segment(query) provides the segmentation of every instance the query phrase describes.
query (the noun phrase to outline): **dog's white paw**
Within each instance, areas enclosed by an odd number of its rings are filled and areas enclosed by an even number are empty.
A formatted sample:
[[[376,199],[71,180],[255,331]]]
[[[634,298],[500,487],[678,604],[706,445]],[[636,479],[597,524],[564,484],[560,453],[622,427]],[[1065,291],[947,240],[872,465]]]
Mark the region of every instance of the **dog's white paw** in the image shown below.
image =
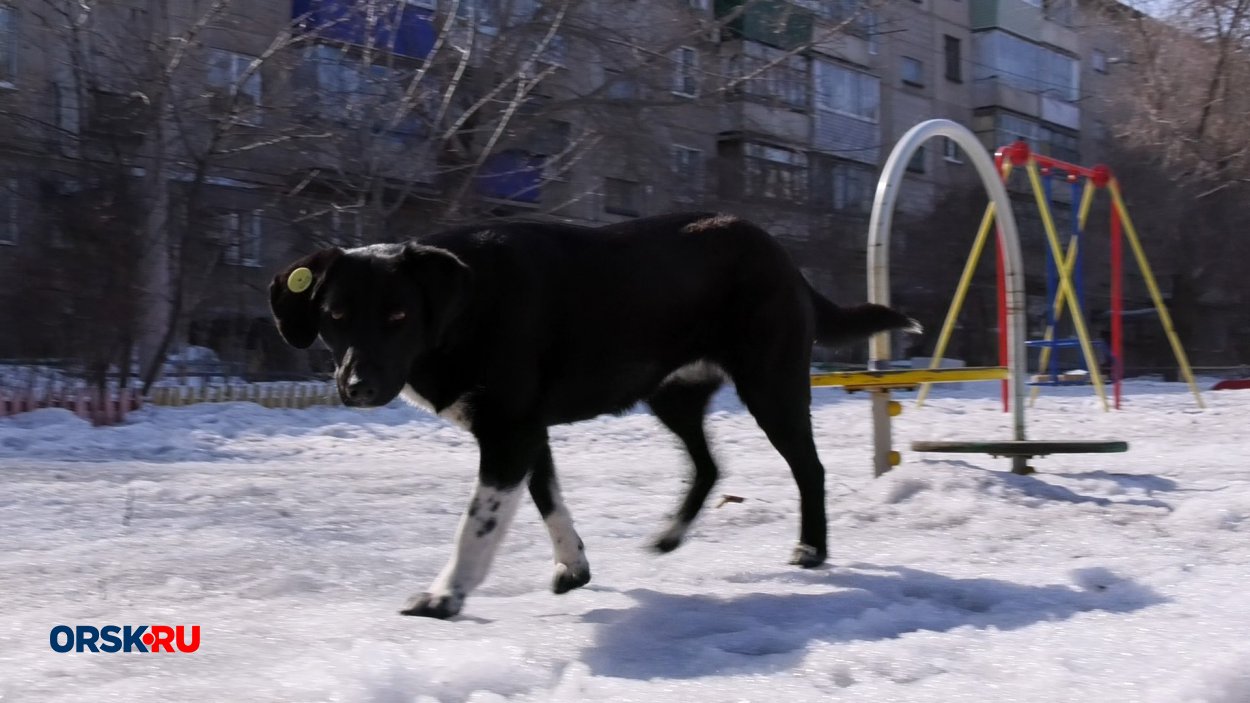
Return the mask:
[[[446,619],[457,615],[463,607],[464,597],[454,593],[442,594],[435,594],[424,592],[411,597],[399,612],[403,615]]]
[[[584,562],[572,566],[561,563],[556,564],[552,585],[552,589],[555,594],[562,594],[585,585],[591,580],[591,573],[588,563]]]

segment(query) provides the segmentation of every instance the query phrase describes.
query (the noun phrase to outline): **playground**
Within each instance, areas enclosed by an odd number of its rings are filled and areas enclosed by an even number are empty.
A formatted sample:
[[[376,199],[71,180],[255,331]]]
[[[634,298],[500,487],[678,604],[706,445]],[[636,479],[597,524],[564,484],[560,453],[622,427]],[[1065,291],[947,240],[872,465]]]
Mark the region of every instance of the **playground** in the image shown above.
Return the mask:
[[[398,403],[366,412],[329,404],[317,388],[168,390],[111,424],[98,422],[79,397],[0,419],[0,529],[11,549],[0,551],[0,590],[6,597],[6,627],[0,628],[0,700],[134,699],[287,701],[882,700],[896,701],[1067,700],[1239,703],[1250,699],[1250,596],[1242,586],[1250,553],[1250,467],[1244,458],[1250,407],[1239,392],[1204,393],[1216,380],[1194,377],[1152,286],[1186,383],[1121,378],[1118,332],[1099,350],[1087,330],[1078,275],[1085,204],[1099,190],[1117,202],[1113,225],[1149,280],[1149,266],[1112,174],[1019,151],[973,157],[993,203],[979,231],[971,234],[970,266],[999,242],[1002,361],[994,367],[939,368],[966,285],[955,290],[932,369],[892,369],[889,337],[874,337],[867,371],[814,374],[813,425],[827,473],[831,560],[823,569],[795,570],[777,559],[794,540],[795,487],[782,462],[730,388],[716,395],[707,420],[725,475],[680,551],[659,557],[644,549],[681,486],[682,449],[649,413],[635,412],[552,429],[551,448],[597,567],[590,586],[558,597],[548,591],[550,543],[536,510],[521,510],[490,580],[475,595],[473,613],[447,622],[394,616],[395,600],[431,578],[411,565],[439,563],[477,466],[477,447],[463,430]],[[1013,168],[1025,171],[1042,208],[1056,182],[1074,187],[1075,217],[1068,232],[1048,222],[1048,334],[1032,341],[1024,336],[1023,259],[1002,181]],[[200,626],[200,651],[163,658],[56,653],[47,646],[50,625],[144,623]],[[889,303],[888,240],[899,169],[924,140],[944,135],[972,146],[963,127],[935,120],[908,133],[887,162],[870,226],[869,299]],[[1047,353],[1079,351],[1086,377],[1071,378]],[[1043,354],[1036,369],[1028,365],[1029,344]],[[1097,350],[1114,359],[1102,379]]]
[[[1208,409],[1197,411],[1184,384],[1129,381],[1124,412],[1104,412],[1089,387],[1048,388],[1029,412],[1030,431],[1038,437],[1116,437],[1131,444],[1129,453],[1049,456],[1029,477],[1011,474],[1006,461],[985,456],[914,453],[882,478],[872,478],[867,399],[832,389],[817,393],[812,416],[829,477],[830,567],[810,572],[788,568],[779,557],[793,541],[795,491],[787,471],[731,390],[720,394],[707,424],[721,451],[726,476],[682,549],[659,558],[644,549],[681,486],[682,450],[651,415],[639,412],[555,429],[552,445],[597,570],[588,589],[557,597],[548,592],[550,543],[535,509],[521,510],[493,575],[476,597],[473,617],[445,623],[392,615],[396,600],[429,578],[449,540],[477,459],[470,438],[456,427],[398,405],[364,413],[333,407],[266,409],[248,401],[142,408],[122,426],[96,428],[64,409],[39,410],[0,422],[0,468],[6,477],[0,524],[8,549],[0,551],[0,592],[6,593],[5,627],[0,628],[0,695],[5,700],[130,699],[292,701],[876,700],[919,701],[1001,700],[1202,701],[1239,702],[1250,697],[1249,596],[1243,586],[1250,549],[1250,468],[1244,458],[1250,407],[1236,392],[1207,394]],[[929,439],[977,440],[1011,435],[996,382],[936,386],[924,409],[907,408],[894,427],[899,447]],[[200,624],[203,644],[196,654],[161,657],[53,653],[47,646],[51,623]],[[743,498],[718,507],[723,493]]]
[[[915,441],[911,449],[922,452],[981,454],[1010,458],[1012,473],[1029,474],[1035,470],[1029,460],[1054,454],[1115,453],[1128,451],[1128,443],[1120,440],[1066,438],[1043,440],[1029,439],[1026,417],[1026,387],[1033,386],[1028,403],[1036,401],[1038,388],[1091,384],[1104,411],[1110,409],[1098,353],[1086,323],[1080,243],[1096,191],[1108,192],[1111,202],[1111,347],[1100,350],[1110,355],[1115,409],[1121,409],[1123,378],[1123,240],[1127,239],[1179,368],[1199,409],[1206,406],[1114,174],[1106,166],[1082,167],[1032,152],[1026,143],[1018,142],[998,149],[991,160],[972,131],[951,120],[933,119],[918,124],[903,135],[890,154],[877,187],[868,234],[867,297],[872,303],[890,304],[889,260],[892,217],[903,183],[903,173],[912,156],[928,141],[940,137],[955,142],[970,159],[987,193],[989,202],[947,313],[928,370],[894,369],[890,334],[877,334],[870,342],[868,371],[817,373],[811,378],[814,387],[842,387],[849,392],[866,391],[872,396],[873,474],[880,477],[904,460],[893,444],[892,425],[904,407],[890,395],[895,391],[920,390],[916,405],[921,407],[933,384],[958,382],[1001,381],[1003,410],[1012,416],[1011,435],[994,439]],[[942,368],[942,361],[978,264],[991,234],[995,230],[1000,366],[979,368]],[[1045,231],[1046,329],[1041,339],[1027,339],[1026,268],[1012,202],[1004,185],[1014,169],[1024,169]],[[1055,176],[1072,186],[1072,223],[1066,237],[1060,233],[1051,207]],[[1084,366],[1075,372],[1059,372],[1058,353],[1065,348],[1079,348]],[[1039,373],[1031,374],[1027,347],[1040,348]],[[1064,312],[1069,313],[1074,336],[1056,336]]]

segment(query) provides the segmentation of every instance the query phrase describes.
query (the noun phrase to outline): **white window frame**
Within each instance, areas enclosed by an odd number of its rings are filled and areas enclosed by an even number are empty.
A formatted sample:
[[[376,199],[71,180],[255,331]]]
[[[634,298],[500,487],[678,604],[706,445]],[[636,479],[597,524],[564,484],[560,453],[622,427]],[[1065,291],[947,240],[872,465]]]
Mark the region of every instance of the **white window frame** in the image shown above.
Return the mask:
[[[263,80],[259,69],[242,80],[257,57],[218,48],[210,48],[206,76],[206,84],[209,88],[224,91],[223,96],[238,108],[238,122],[254,126],[262,123]],[[245,105],[239,104],[236,93],[241,96],[247,96],[253,99],[253,105],[250,109]],[[218,67],[223,62],[227,67],[224,75],[218,75]]]
[[[639,181],[626,178],[610,177],[603,177],[603,208],[605,213],[629,217],[635,217],[642,215],[643,205],[641,201],[644,197],[642,185]],[[609,182],[615,182],[628,185],[626,192],[630,194],[628,199],[635,202],[623,203],[619,207],[610,202],[609,189]]]
[[[640,99],[641,95],[641,86],[633,77],[618,69],[603,68],[604,97],[608,101],[623,102]]]
[[[226,265],[250,268],[257,268],[261,266],[263,243],[262,211],[258,210],[225,212],[218,216],[225,226],[219,234],[223,248],[221,261]]]
[[[19,181],[15,178],[4,179],[0,186],[0,245],[7,246],[16,246],[20,240],[19,197]]]
[[[698,83],[699,55],[696,48],[689,46],[680,46],[675,50],[673,58],[674,64],[673,94],[684,97],[698,97],[699,91]],[[692,60],[687,63],[687,56]]]
[[[812,71],[811,62],[805,55],[787,55],[781,50],[759,45],[747,45],[742,55],[730,57],[730,75],[740,85],[737,89],[746,95],[805,113],[810,108]]]
[[[926,145],[922,145],[917,148],[912,157],[908,162],[905,171],[911,174],[926,174],[928,171],[928,158]]]
[[[496,35],[499,31],[500,18],[498,16],[501,10],[494,0],[460,0],[457,10],[458,18],[466,22],[470,22],[475,26],[477,31],[486,35]]]
[[[17,47],[19,34],[17,30],[18,12],[16,8],[10,5],[0,4],[0,89],[12,89],[16,88],[18,69],[18,56]]]
[[[780,202],[805,203],[809,198],[811,176],[809,160],[805,153],[789,148],[773,146],[758,142],[746,142],[743,151],[743,191],[746,196]],[[752,172],[757,173],[761,183],[754,182]],[[770,193],[770,182],[778,192]]]
[[[872,124],[879,123],[881,115],[881,81],[877,76],[836,63],[824,61],[816,61],[813,68],[816,90],[814,105],[820,110],[849,117]],[[853,102],[860,104],[851,107],[860,107],[860,112],[836,104],[831,76],[839,74],[850,75]],[[868,86],[875,88],[875,96],[872,101],[873,105],[871,110],[867,110],[862,107],[867,104],[866,95]]]
[[[1090,63],[1091,68],[1096,72],[1104,74],[1108,73],[1108,57],[1106,52],[1100,49],[1094,49],[1091,54]]]
[[[348,248],[363,245],[363,235],[359,210],[334,207],[330,213],[330,226],[333,238],[333,243],[337,246]]]
[[[827,162],[827,172],[822,169],[822,175],[819,181],[813,179],[813,186],[819,184],[828,188],[828,192],[815,195],[815,203],[822,207],[826,206],[837,212],[856,214],[869,213],[873,191],[876,181],[872,168],[860,163],[841,160]],[[828,179],[824,180],[823,173],[828,173]]]
[[[953,140],[948,137],[942,137],[943,153],[943,159],[947,162],[957,164],[964,164],[958,144]]]
[[[682,145],[673,145],[672,150],[672,164],[675,181],[674,187],[675,199],[685,201],[693,201],[703,192],[704,188],[703,184],[705,167],[703,150]],[[689,162],[683,162],[683,154],[687,158]],[[688,173],[683,174],[683,169],[689,169]]]
[[[919,59],[909,56],[900,56],[900,78],[903,84],[914,87],[922,87],[925,85],[924,62]],[[914,69],[914,75],[909,75],[913,71],[910,69]]]

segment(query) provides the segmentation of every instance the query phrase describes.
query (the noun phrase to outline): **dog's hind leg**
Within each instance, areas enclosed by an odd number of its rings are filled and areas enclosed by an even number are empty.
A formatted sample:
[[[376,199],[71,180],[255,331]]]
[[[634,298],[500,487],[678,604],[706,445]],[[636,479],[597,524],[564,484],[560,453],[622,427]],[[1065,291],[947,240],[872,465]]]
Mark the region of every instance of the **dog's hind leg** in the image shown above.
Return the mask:
[[[816,450],[811,427],[810,408],[810,382],[805,361],[795,364],[792,358],[789,363],[756,365],[732,372],[738,394],[770,441],[789,465],[799,490],[801,515],[800,540],[789,562],[809,569],[822,564],[827,557],[827,527],[825,497],[825,472]]]
[[[704,417],[709,400],[721,384],[720,380],[694,382],[672,381],[663,385],[647,402],[658,419],[682,440],[693,463],[693,478],[686,495],[668,527],[652,543],[653,548],[662,553],[671,551],[680,545],[690,525],[697,516],[719,476],[719,470],[711,454],[704,429]]]
[[[549,444],[544,449],[529,477],[529,491],[542,517],[552,541],[555,570],[552,586],[554,593],[561,594],[585,585],[590,581],[591,576],[589,564],[585,554],[583,542],[575,530],[571,515],[564,503],[556,476]]]
[[[479,434],[480,458],[479,476],[468,507],[459,524],[452,557],[427,591],[413,596],[400,612],[405,615],[446,618],[456,615],[461,609],[468,594],[484,580],[513,517],[524,491],[522,483],[542,451],[546,451],[546,434],[541,430],[534,432],[510,430],[501,433]]]

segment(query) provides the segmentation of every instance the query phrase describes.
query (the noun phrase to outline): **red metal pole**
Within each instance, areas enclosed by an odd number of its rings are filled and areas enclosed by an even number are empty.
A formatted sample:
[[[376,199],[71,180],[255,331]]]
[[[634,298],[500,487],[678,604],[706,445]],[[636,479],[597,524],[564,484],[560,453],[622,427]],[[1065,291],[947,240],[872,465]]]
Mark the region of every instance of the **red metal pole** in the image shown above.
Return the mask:
[[[1117,411],[1121,406],[1123,370],[1123,326],[1122,322],[1123,305],[1122,296],[1123,292],[1122,285],[1123,266],[1122,257],[1122,233],[1121,214],[1118,207],[1113,206],[1111,220],[1111,254],[1112,276],[1111,304],[1112,320],[1111,340],[1112,352],[1112,372],[1114,383],[1114,400]]]

